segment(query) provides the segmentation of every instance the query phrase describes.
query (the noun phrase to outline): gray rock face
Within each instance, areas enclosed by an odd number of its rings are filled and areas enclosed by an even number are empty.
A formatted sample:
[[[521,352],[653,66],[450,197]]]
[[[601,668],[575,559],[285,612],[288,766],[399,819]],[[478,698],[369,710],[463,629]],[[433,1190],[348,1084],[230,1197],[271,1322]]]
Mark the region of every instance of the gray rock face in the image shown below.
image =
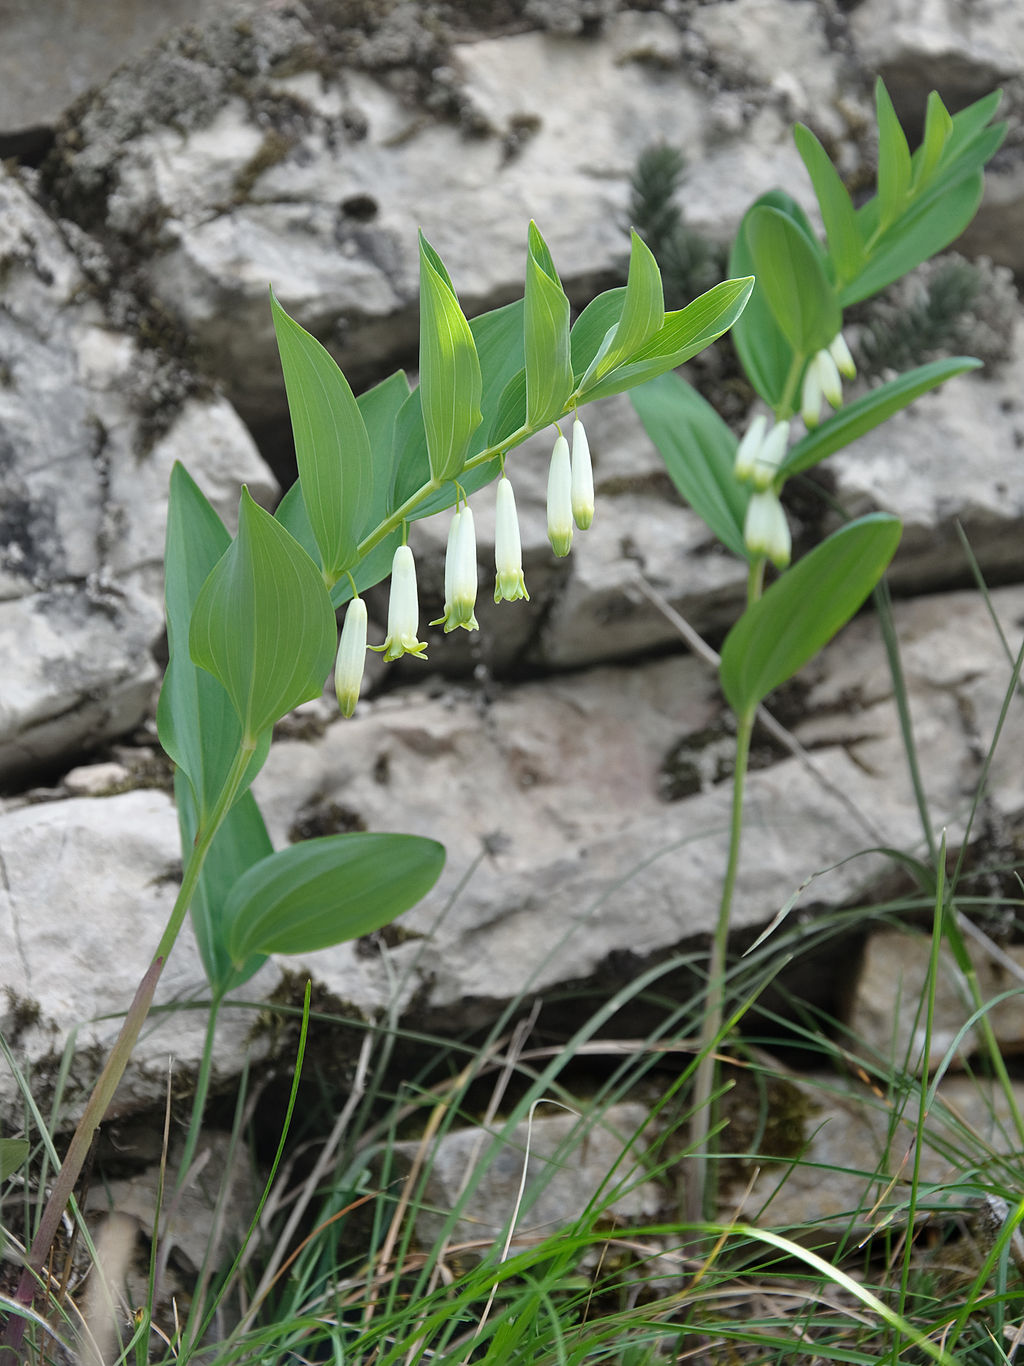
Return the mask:
[[[0,314],[0,715],[0,784],[132,730],[150,711],[158,672],[151,652],[162,633],[162,557],[168,478],[175,459],[185,459],[226,518],[233,515],[240,475],[266,501],[276,486],[237,416],[224,399],[196,391],[195,379],[111,325],[63,234],[16,179],[0,172],[0,259],[4,280],[4,306]]]
[[[38,1104],[48,1115],[64,1047],[73,1039],[74,1058],[60,1109],[65,1123],[75,1121],[117,1034],[120,1020],[151,960],[174,901],[180,876],[180,846],[172,802],[163,792],[138,790],[104,798],[76,798],[22,806],[0,813],[0,941],[5,947],[0,1028],[20,1061]],[[162,1103],[170,1074],[193,1074],[203,1047],[205,1010],[176,1009],[152,1014],[111,1112],[111,1119]],[[156,999],[157,1006],[205,999],[204,977],[192,936],[186,928],[163,975]],[[228,1011],[218,1035],[216,1073],[231,1072],[251,1022]],[[23,1109],[16,1081],[6,1068],[0,1074],[0,1111],[6,1128]]]
[[[604,1191],[605,1214],[638,1223],[653,1219],[665,1201],[655,1182],[644,1182],[627,1147],[648,1121],[647,1110],[640,1104],[623,1103],[609,1107],[596,1122],[541,1105],[532,1120],[495,1133],[470,1126],[441,1138],[430,1157],[428,1179],[416,1220],[416,1234],[423,1247],[436,1246],[451,1210],[460,1214],[447,1236],[451,1254],[476,1260],[508,1235],[512,1253],[576,1221]],[[390,1175],[408,1174],[419,1154],[420,1144],[405,1141],[390,1146]],[[483,1173],[468,1199],[463,1195],[481,1168]]]
[[[749,118],[768,95],[752,100],[718,148],[707,131],[705,90],[681,52],[680,30],[662,14],[624,13],[608,20],[603,41],[533,31],[453,43],[444,55],[412,46],[385,61],[377,49],[381,34],[351,44],[347,64],[325,63],[321,53],[339,38],[310,27],[298,10],[257,15],[241,37],[225,24],[211,26],[200,45],[172,41],[147,63],[145,86],[129,67],[76,117],[47,172],[62,204],[87,206],[90,227],[131,254],[147,284],[195,337],[241,411],[256,424],[277,416],[278,368],[266,300],[268,281],[291,313],[330,347],[354,383],[415,351],[417,282],[416,231],[420,226],[443,257],[467,309],[479,311],[521,293],[526,223],[533,216],[543,228],[568,290],[580,299],[622,270],[628,177],[639,151],[655,136],[668,136],[686,146],[699,168],[690,183],[697,225],[728,235],[750,197],[783,178],[795,181],[798,161],[782,117]],[[743,132],[742,174],[723,174],[717,158],[737,154]],[[716,186],[711,212],[700,209]]]

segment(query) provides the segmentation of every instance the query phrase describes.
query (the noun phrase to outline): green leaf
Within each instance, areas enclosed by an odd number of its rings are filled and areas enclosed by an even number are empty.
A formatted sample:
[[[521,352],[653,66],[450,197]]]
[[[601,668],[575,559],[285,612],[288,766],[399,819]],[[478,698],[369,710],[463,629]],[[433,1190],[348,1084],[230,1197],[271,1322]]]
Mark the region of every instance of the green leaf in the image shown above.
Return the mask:
[[[883,236],[872,251],[863,270],[839,294],[843,308],[873,295],[946,247],[960,235],[976,214],[983,192],[983,174],[979,171],[953,185],[945,187],[943,193],[914,203],[900,221]]]
[[[570,306],[559,279],[548,248],[532,219],[528,231],[528,250],[525,283],[524,342],[527,397],[527,423],[535,429],[563,414],[573,387],[573,376],[570,358],[569,327]]]
[[[414,905],[433,887],[444,865],[445,849],[435,841],[411,835],[383,833],[353,833],[308,840],[266,857],[242,875],[229,893],[224,915],[228,950],[236,963],[255,953],[307,953],[370,933]]]
[[[205,820],[222,789],[241,742],[241,725],[226,691],[216,679],[193,663],[188,650],[189,630],[195,604],[207,578],[232,541],[222,521],[182,465],[175,462],[170,479],[165,556],[165,595],[169,657],[157,710],[158,732],[162,747],[191,784],[201,820]],[[265,761],[269,745],[269,734],[254,756],[243,785],[243,792]]]
[[[841,328],[841,314],[834,289],[826,273],[821,249],[818,243],[806,235],[790,216],[773,207],[761,206],[754,209],[746,220],[746,232],[758,284],[785,338],[794,351],[808,357],[829,345]]]
[[[840,529],[784,573],[746,611],[727,636],[721,653],[720,682],[728,703],[740,717],[749,713],[773,690],[795,675],[839,630],[865,601],[894,554],[902,528],[898,519],[886,514],[871,514]]]
[[[32,1147],[28,1140],[20,1139],[0,1138],[0,1181],[5,1181],[26,1162]]]
[[[583,376],[593,363],[604,339],[616,326],[622,314],[626,291],[624,287],[617,287],[600,294],[583,309],[570,331],[571,358],[577,389]]]
[[[582,399],[611,370],[633,357],[662,327],[665,317],[663,289],[660,272],[653,254],[636,232],[632,230],[630,261],[621,314],[613,327],[606,333],[578,387],[577,394]]]
[[[422,411],[431,475],[439,482],[456,477],[462,468],[470,438],[480,424],[482,383],[479,361],[471,329],[461,309],[442,262],[420,232],[420,386]]]
[[[213,994],[218,998],[241,985],[257,972],[265,960],[265,955],[253,954],[237,968],[233,965],[224,940],[224,909],[231,887],[246,870],[272,852],[272,845],[261,814],[249,790],[232,807],[215,836],[205,859],[190,907],[190,915],[199,953]],[[175,799],[178,812],[183,858],[187,859],[193,848],[198,829],[198,819],[190,786],[180,771],[175,776]]]
[[[280,523],[258,506],[243,487],[240,505],[238,536],[216,565],[200,591],[192,617],[189,640],[192,660],[213,675],[224,687],[242,724],[243,742],[252,745],[283,715],[303,702],[319,696],[331,665],[337,642],[334,612],[322,576],[310,557]]]
[[[936,361],[914,369],[882,385],[844,406],[817,428],[809,432],[791,447],[781,466],[781,474],[787,478],[812,467],[874,428],[924,394],[958,374],[979,368],[982,363],[970,357],[955,357]]]
[[[835,271],[837,283],[841,284],[855,277],[861,265],[863,253],[855,212],[849,195],[832,162],[819,141],[807,127],[798,123],[794,129],[794,140],[812,182],[818,202],[827,235],[829,252]]]
[[[879,224],[883,231],[897,220],[905,207],[910,190],[911,178],[911,159],[906,137],[896,115],[892,102],[880,77],[876,82],[875,90],[878,127],[878,173]]]
[[[483,415],[482,423],[471,446],[481,449],[491,443],[488,434],[503,391],[510,378],[525,367],[525,301],[521,299],[472,319],[470,325],[474,338],[480,363],[483,383],[483,394],[481,404]]]
[[[488,445],[500,445],[526,428],[527,379],[525,366],[509,379],[500,397],[488,436]]]
[[[754,287],[753,277],[723,281],[679,311],[667,314],[662,328],[627,361],[610,372],[586,394],[589,401],[630,390],[683,364],[727,331],[741,315]]]
[[[732,475],[737,442],[732,432],[711,406],[692,387],[675,374],[669,373],[632,391],[630,398],[647,432],[664,459],[667,471],[681,496],[707,524],[718,539],[739,558],[748,558],[743,539],[743,525],[750,491]]]
[[[911,192],[918,192],[928,184],[938,167],[954,130],[953,121],[937,92],[932,90],[928,97],[923,141],[912,158],[912,175]]]
[[[318,545],[325,576],[332,583],[356,560],[359,539],[369,514],[373,493],[373,461],[368,433],[358,405],[342,372],[323,346],[288,316],[271,292],[271,306],[292,423],[298,469],[307,513]]]
[[[794,360],[794,353],[776,320],[760,282],[756,282],[744,311],[733,327],[731,336],[744,370],[757,392],[773,409],[777,409],[785,391],[787,378]],[[760,206],[777,208],[795,218],[799,226],[806,224],[806,217],[791,198],[780,191],[773,191],[757,199],[744,216],[730,254],[728,270],[730,276],[750,276],[754,274],[754,262],[748,235],[751,216]]]

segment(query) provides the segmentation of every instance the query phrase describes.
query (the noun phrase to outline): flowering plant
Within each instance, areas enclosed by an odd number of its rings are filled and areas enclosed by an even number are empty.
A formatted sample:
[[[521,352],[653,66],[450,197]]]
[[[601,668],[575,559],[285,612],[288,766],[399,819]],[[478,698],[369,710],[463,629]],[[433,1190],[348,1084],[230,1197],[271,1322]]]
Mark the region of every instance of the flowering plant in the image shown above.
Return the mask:
[[[801,669],[867,599],[896,549],[901,524],[891,515],[873,514],[845,524],[790,569],[791,536],[780,496],[788,480],[822,462],[942,382],[981,364],[963,355],[933,362],[892,378],[842,407],[842,379],[855,377],[854,361],[842,331],[843,309],[871,296],[948,245],[969,224],[981,201],[984,165],[1005,138],[1007,124],[991,122],[1001,97],[998,90],[951,117],[935,91],[929,97],[922,143],[912,155],[882,80],[876,82],[878,192],[857,209],[824,149],[809,128],[797,124],[794,138],[813,185],[826,235],[823,243],[794,199],[778,189],[760,197],[744,215],[730,257],[729,270],[757,276],[747,308],[731,332],[743,373],[768,410],[756,413],[739,441],[705,399],[677,375],[664,375],[630,396],[680,493],[725,545],[749,564],[746,609],[723,643],[719,673],[722,690],[737,719],[730,849],[712,950],[695,1093],[694,1147],[699,1159],[688,1212],[696,1219],[710,1206],[702,1162],[710,1131],[715,1047],[723,1028],[723,983],[731,903],[740,849],[744,781],[757,709],[766,696]],[[790,446],[791,428],[798,409],[806,432]],[[782,574],[765,590],[765,571],[769,561]],[[822,399],[836,412],[822,423]]]

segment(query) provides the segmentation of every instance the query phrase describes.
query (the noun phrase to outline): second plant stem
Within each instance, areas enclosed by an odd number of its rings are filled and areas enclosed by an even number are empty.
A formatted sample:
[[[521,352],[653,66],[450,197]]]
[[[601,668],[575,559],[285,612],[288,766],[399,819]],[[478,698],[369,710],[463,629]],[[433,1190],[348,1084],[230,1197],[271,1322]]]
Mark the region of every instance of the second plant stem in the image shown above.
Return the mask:
[[[756,709],[752,708],[737,718],[737,727],[730,821],[729,848],[718,913],[709,956],[707,985],[699,1039],[698,1060],[694,1078],[694,1105],[691,1131],[692,1167],[686,1189],[686,1218],[694,1224],[712,1216],[714,1182],[709,1179],[709,1139],[713,1123],[713,1097],[716,1073],[716,1052],[723,1025],[726,963],[732,903],[738,870],[742,837],[744,790]]]

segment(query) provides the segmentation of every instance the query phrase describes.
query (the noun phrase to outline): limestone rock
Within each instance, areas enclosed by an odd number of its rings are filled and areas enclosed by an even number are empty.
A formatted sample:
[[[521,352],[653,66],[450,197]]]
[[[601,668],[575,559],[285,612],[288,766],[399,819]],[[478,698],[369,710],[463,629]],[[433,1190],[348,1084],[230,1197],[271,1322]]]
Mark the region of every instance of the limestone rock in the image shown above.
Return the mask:
[[[292,832],[395,828],[438,838],[449,848],[448,865],[435,893],[401,920],[405,942],[387,950],[388,972],[369,958],[361,966],[384,1000],[389,974],[429,1015],[458,1008],[465,1023],[490,1021],[495,1003],[563,981],[591,978],[625,950],[644,961],[711,932],[724,865],[729,793],[721,767],[700,762],[710,744],[728,751],[726,720],[711,671],[693,657],[674,657],[627,670],[605,667],[506,690],[485,686],[446,689],[437,699],[399,690],[364,705],[353,722],[330,724],[315,741],[282,741],[255,785],[277,845]],[[806,674],[795,736],[812,751],[809,768],[794,758],[778,758],[749,777],[746,833],[732,926],[740,933],[764,926],[813,873],[806,899],[836,905],[859,893],[888,866],[878,854],[840,862],[870,846],[914,847],[921,837],[877,625],[868,615],[854,623]],[[956,847],[1010,674],[1000,642],[977,595],[969,593],[897,606],[925,789],[936,828],[945,825]],[[1021,818],[1024,790],[1014,762],[1022,726],[1011,714],[991,776],[992,801],[1007,831]],[[342,998],[351,992],[355,947],[343,946],[301,959],[303,964]],[[996,609],[1009,625],[1024,609],[1020,589],[995,593]],[[686,772],[672,773],[673,756]]]
[[[469,313],[504,302],[522,291],[525,225],[532,216],[542,226],[569,293],[581,301],[621,274],[628,244],[625,232],[629,177],[641,148],[662,136],[685,146],[694,169],[687,186],[697,227],[728,238],[750,198],[784,179],[811,202],[785,119],[755,99],[736,125],[730,114],[713,148],[704,130],[715,99],[691,64],[676,60],[678,28],[659,13],[637,12],[609,17],[603,39],[535,31],[452,40],[444,54],[425,39],[399,43],[383,70],[373,54],[394,26],[389,18],[363,40],[316,28],[297,11],[258,13],[242,32],[212,23],[198,40],[171,39],[144,63],[128,67],[72,118],[47,166],[47,182],[58,199],[142,271],[141,279],[184,324],[247,421],[258,426],[279,421],[280,379],[267,300],[268,282],[291,313],[330,347],[356,388],[416,351],[417,227],[441,254]]]
[[[635,1154],[631,1156],[628,1147],[650,1118],[644,1105],[628,1102],[611,1106],[598,1118],[583,1118],[541,1106],[531,1121],[492,1130],[470,1127],[445,1134],[429,1155],[429,1173],[416,1218],[416,1234],[423,1247],[435,1246],[452,1211],[459,1214],[447,1236],[454,1255],[475,1259],[487,1254],[513,1227],[512,1251],[529,1246],[536,1236],[546,1236],[577,1221],[596,1199],[608,1217],[640,1223],[654,1219],[665,1200],[656,1183],[642,1180]],[[391,1176],[407,1173],[418,1156],[419,1143],[400,1142],[390,1146]],[[484,1172],[468,1199],[462,1196],[473,1175],[482,1168]],[[525,1189],[521,1205],[518,1198],[525,1167]]]
[[[970,580],[969,564],[955,527],[960,523],[985,574],[1000,582],[1019,570],[1024,494],[1019,476],[1019,451],[1024,438],[1024,411],[1020,397],[1024,383],[1024,361],[1018,341],[1015,355],[997,369],[961,375],[919,400],[827,461],[826,469],[835,475],[837,496],[851,516],[874,508],[898,513],[905,526],[890,580],[899,591],[919,592]]]
[[[931,947],[928,935],[892,930],[870,935],[855,987],[849,1022],[858,1039],[881,1055],[889,1055],[912,1070],[920,1068],[926,1021],[923,1009]],[[983,1003],[991,1003],[986,1015],[1006,1057],[1019,1054],[1024,1046],[1024,1007],[1020,984],[1024,983],[1024,950],[1019,946],[980,943],[965,930],[965,938]],[[926,1071],[961,1067],[984,1046],[979,1024],[967,1026],[976,1009],[967,980],[946,946],[941,950],[935,994],[934,1017]]]
[[[740,1217],[782,1228],[831,1227],[848,1232],[851,1223],[865,1231],[877,1224],[876,1200],[894,1204],[908,1195],[914,1167],[919,1096],[914,1092],[891,1095],[830,1076],[789,1080],[804,1114],[802,1151],[781,1155],[777,1163],[761,1160],[754,1184],[741,1203]],[[1020,1148],[1010,1107],[999,1085],[983,1077],[946,1077],[929,1109],[920,1156],[920,1179],[928,1211],[960,1212],[975,1206],[979,1193],[974,1164],[984,1162],[989,1182],[1001,1184],[999,1158],[1014,1155]],[[1019,1111],[1024,1101],[1024,1087],[1014,1081],[1011,1101]],[[722,1202],[730,1216],[735,1213],[735,1200]]]
[[[0,814],[0,941],[5,947],[0,966],[0,1025],[45,1115],[49,1113],[63,1049],[69,1045],[75,1054],[59,1111],[66,1125],[75,1120],[117,1034],[121,1013],[127,1008],[158,944],[180,881],[180,845],[172,803],[166,793],[141,789],[106,798],[78,798],[17,806]],[[170,1013],[155,1012],[146,1025],[112,1109],[111,1120],[162,1104],[170,1073],[179,1080],[195,1070],[203,1047],[206,1011],[186,1008],[209,997],[191,930],[185,928],[164,972],[156,999],[157,1006],[177,1005]],[[226,1011],[217,1033],[214,1078],[234,1075],[253,1022],[245,1012]],[[5,1069],[0,1075],[0,1111],[6,1128],[22,1110],[15,1079]],[[273,989],[275,969],[264,968],[263,990]]]
[[[234,517],[240,481],[248,481],[255,496],[268,500],[277,487],[237,416],[223,398],[200,392],[188,371],[112,326],[60,230],[13,175],[0,171],[0,257],[4,274],[4,306],[0,313],[0,674],[0,783],[133,730],[150,710],[158,674],[151,650],[162,634],[162,562],[168,479],[175,459],[183,459],[226,519]]]

